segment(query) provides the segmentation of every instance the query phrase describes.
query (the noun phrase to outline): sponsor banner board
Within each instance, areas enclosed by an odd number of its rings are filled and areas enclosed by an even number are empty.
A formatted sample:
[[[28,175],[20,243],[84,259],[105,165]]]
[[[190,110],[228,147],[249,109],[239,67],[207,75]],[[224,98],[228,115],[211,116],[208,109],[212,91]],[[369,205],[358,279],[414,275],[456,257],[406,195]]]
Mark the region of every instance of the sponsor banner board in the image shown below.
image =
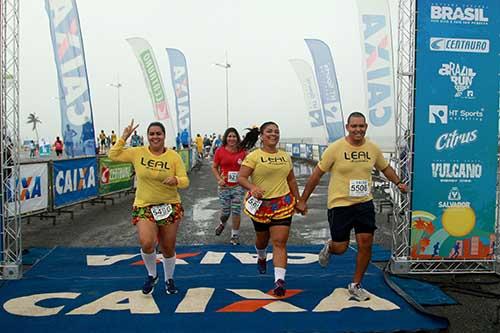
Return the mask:
[[[415,133],[413,151],[414,174],[412,188],[411,257],[415,259],[492,259],[495,241],[495,228],[498,130],[499,42],[498,38],[500,10],[500,1],[461,1],[418,1],[415,108],[414,127]]]
[[[7,198],[13,210],[14,201],[14,194],[9,190],[16,188],[20,191],[19,195],[21,207],[20,213],[27,216],[32,212],[47,210],[48,206],[48,163],[37,163],[35,164],[24,164],[20,166],[20,178],[16,184],[14,179],[10,177],[10,185],[7,191]]]
[[[101,158],[99,161],[99,194],[103,195],[115,192],[120,191],[126,190],[131,188],[133,184],[133,167],[131,163],[123,162],[115,162],[107,158]]]
[[[97,197],[98,193],[97,180],[97,161],[95,157],[92,158],[86,158],[67,160],[53,161],[53,167],[52,180],[54,200],[54,208],[58,208],[91,199]]]

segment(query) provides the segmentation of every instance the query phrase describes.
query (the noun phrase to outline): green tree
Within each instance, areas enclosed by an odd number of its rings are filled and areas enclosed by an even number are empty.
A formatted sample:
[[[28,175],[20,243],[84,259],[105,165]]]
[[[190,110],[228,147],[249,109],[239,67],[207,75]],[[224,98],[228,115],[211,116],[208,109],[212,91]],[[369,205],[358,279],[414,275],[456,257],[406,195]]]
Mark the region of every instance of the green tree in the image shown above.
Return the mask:
[[[33,125],[32,129],[35,133],[36,137],[36,142],[40,141],[39,140],[39,137],[37,128],[37,124],[38,124],[42,123],[38,116],[34,113],[30,113],[28,117],[28,119],[27,124],[31,124]]]

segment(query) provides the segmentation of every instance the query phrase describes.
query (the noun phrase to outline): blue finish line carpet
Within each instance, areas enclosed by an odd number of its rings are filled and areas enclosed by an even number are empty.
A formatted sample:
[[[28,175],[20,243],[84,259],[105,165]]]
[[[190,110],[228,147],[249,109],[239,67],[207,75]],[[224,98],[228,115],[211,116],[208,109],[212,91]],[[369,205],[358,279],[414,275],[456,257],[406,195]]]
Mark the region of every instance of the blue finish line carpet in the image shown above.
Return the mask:
[[[253,332],[261,330],[273,332],[364,332],[433,330],[447,327],[446,323],[417,312],[384,283],[382,272],[375,265],[370,265],[364,279],[364,287],[373,295],[369,301],[359,302],[350,299],[346,287],[352,277],[356,254],[351,249],[342,256],[333,257],[328,268],[322,269],[317,262],[318,246],[290,246],[286,279],[288,292],[282,297],[275,297],[272,292],[274,278],[273,274],[272,255],[268,253],[268,274],[258,275],[254,248],[249,246],[220,246],[177,246],[176,284],[181,291],[175,295],[166,295],[163,283],[158,283],[152,295],[142,295],[141,288],[146,274],[138,248],[56,248],[41,260],[18,281],[6,281],[0,288],[0,324],[5,331],[90,332],[226,332]],[[159,261],[158,270],[162,282],[163,269]]]

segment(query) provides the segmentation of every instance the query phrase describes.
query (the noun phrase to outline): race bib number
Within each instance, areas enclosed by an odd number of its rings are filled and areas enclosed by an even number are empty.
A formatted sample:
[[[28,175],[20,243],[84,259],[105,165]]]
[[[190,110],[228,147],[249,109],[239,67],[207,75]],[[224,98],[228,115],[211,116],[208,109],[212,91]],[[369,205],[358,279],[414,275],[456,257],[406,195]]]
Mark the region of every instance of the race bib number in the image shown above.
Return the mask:
[[[152,206],[151,208],[151,212],[155,220],[158,221],[168,218],[171,214],[173,210],[172,205],[168,204],[164,204],[162,205]]]
[[[262,201],[257,199],[252,196],[250,196],[246,202],[245,205],[246,210],[252,214],[252,215],[256,215],[255,214],[261,205],[262,203]]]
[[[235,171],[229,171],[228,174],[228,183],[237,183],[238,181],[239,172]]]
[[[351,197],[361,197],[368,196],[370,193],[369,189],[368,180],[350,180],[349,192]]]

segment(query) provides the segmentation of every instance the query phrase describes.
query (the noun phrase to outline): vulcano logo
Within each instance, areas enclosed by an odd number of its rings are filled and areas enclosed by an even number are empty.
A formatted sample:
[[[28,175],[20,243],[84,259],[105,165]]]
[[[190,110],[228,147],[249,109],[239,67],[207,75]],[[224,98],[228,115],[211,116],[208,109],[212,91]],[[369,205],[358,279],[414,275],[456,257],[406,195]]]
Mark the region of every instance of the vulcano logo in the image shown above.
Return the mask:
[[[472,39],[456,38],[452,38],[430,37],[430,51],[446,51],[451,52],[474,53],[489,53],[490,47],[489,49],[490,44],[489,40],[483,39]]]
[[[431,164],[433,178],[440,178],[444,182],[456,182],[458,179],[462,182],[470,182],[471,179],[477,179],[481,178],[482,174],[482,165],[479,163],[441,163],[437,162]]]

